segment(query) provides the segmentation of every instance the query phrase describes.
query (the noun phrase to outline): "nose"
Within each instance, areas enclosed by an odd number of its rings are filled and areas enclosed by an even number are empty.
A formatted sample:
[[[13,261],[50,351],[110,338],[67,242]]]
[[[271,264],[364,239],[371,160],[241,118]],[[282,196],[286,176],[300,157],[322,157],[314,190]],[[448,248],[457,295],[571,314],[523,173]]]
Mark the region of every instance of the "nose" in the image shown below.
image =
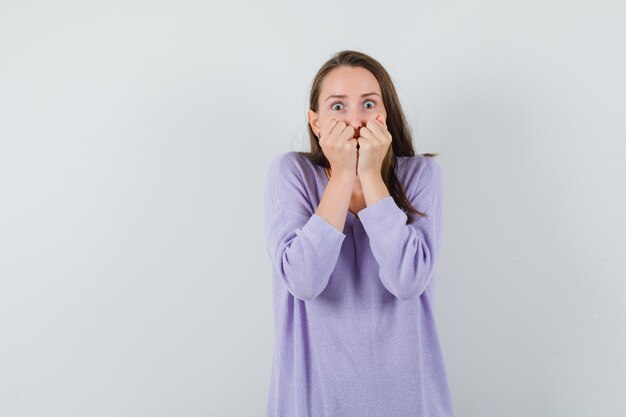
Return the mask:
[[[366,125],[366,121],[365,116],[361,114],[358,110],[352,110],[347,116],[346,120],[346,124],[351,126],[355,129],[354,137],[358,137],[360,134],[360,128]]]

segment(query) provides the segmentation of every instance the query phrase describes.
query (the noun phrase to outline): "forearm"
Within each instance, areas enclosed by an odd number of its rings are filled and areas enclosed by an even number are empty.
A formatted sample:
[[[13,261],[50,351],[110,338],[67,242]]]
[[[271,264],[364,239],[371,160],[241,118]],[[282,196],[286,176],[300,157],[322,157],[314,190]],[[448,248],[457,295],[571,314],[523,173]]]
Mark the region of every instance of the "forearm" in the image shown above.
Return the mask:
[[[364,198],[367,206],[370,206],[384,198],[390,195],[390,194],[381,176],[380,172],[374,172],[372,171],[359,175],[363,191]]]
[[[352,173],[341,173],[337,172],[331,176],[325,190],[317,209],[316,213],[339,231],[343,231],[347,213],[349,206],[356,176]]]

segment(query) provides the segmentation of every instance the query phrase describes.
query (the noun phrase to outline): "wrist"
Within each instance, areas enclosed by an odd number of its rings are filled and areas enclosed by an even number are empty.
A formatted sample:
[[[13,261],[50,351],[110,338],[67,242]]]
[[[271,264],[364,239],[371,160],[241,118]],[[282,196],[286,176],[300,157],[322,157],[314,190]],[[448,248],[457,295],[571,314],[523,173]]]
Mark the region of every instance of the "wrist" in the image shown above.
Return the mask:
[[[382,180],[382,174],[378,171],[376,171],[371,169],[369,170],[365,170],[358,173],[359,178],[360,177],[361,181],[373,181]]]

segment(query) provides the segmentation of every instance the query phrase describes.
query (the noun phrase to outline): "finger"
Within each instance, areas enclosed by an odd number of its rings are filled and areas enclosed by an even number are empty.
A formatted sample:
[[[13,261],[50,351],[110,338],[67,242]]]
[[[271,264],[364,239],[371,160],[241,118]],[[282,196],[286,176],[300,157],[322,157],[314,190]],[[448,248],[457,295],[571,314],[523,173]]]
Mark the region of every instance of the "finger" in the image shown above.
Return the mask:
[[[351,126],[349,125],[341,132],[340,137],[342,139],[347,140],[354,137],[354,135],[355,129]]]
[[[322,136],[326,136],[331,133],[332,129],[336,126],[337,122],[337,120],[333,118],[330,119],[330,120],[326,122],[326,123],[322,128]]]
[[[371,143],[372,143],[370,138],[363,136],[359,136],[358,141],[359,146],[360,150],[368,149],[371,147]]]
[[[385,135],[386,128],[383,123],[376,119],[371,120],[367,122],[367,127],[375,136],[379,136],[381,137]]]
[[[377,120],[379,120],[387,129],[386,120],[386,116],[385,116],[382,114],[378,114],[377,116]]]
[[[333,118],[331,118],[323,125],[320,132],[322,137],[327,137],[336,123],[336,120]]]
[[[360,136],[373,141],[381,142],[381,141],[373,131],[367,128],[362,128],[361,131]]]
[[[341,121],[335,124],[330,133],[335,136],[340,137],[344,133],[347,126],[345,122]]]

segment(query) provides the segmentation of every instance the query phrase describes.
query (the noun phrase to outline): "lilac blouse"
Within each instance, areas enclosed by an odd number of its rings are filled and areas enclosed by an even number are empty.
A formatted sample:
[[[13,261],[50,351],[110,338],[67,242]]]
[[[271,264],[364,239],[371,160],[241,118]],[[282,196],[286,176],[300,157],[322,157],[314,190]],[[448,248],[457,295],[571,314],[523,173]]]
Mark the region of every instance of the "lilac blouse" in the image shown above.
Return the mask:
[[[315,213],[328,181],[325,170],[297,152],[292,151],[279,154],[270,162],[267,173],[265,196],[265,229],[268,254],[272,264],[274,315],[274,353],[266,417],[453,417],[453,411],[444,362],[436,328],[433,308],[434,274],[442,237],[443,175],[441,167],[435,159],[423,156],[397,157],[397,176],[413,206],[429,217],[416,216],[413,223],[406,225],[407,214],[388,196],[359,211],[357,216],[347,210],[345,228],[341,232]]]

